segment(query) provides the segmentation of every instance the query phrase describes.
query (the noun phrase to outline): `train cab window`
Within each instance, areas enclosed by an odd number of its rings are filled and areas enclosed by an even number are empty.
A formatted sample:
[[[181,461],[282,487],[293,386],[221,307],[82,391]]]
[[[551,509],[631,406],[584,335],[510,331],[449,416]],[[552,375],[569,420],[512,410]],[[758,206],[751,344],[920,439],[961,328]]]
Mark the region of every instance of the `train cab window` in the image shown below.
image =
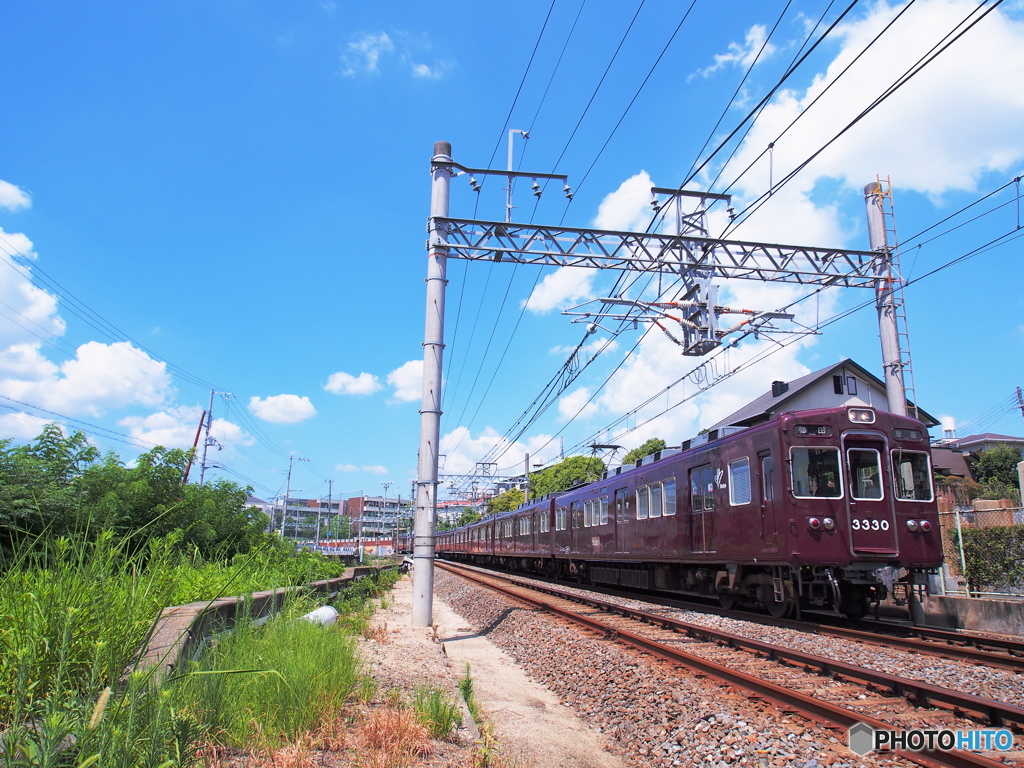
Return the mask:
[[[842,487],[838,448],[815,448],[793,447],[791,451],[792,475],[792,489],[794,496],[803,498],[814,497],[839,498],[842,494]]]
[[[894,450],[892,454],[892,469],[895,488],[895,495],[898,500],[911,501],[931,501],[933,497],[932,476],[928,454],[901,450]]]
[[[655,518],[660,517],[662,513],[663,497],[661,483],[655,483],[650,486],[650,517]]]
[[[850,476],[850,480],[852,487],[851,494],[854,499],[867,500],[876,500],[882,498],[880,457],[878,451],[873,449],[850,448],[847,452]]]
[[[729,493],[730,505],[734,506],[747,504],[751,503],[751,488],[750,463],[748,457],[732,461],[728,463],[729,477]]]
[[[649,515],[649,495],[647,486],[639,486],[636,491],[637,505],[637,519],[640,520],[647,519]]]
[[[670,516],[676,514],[676,484],[674,479],[669,479],[662,482],[663,492],[663,498],[664,504],[663,515]]]

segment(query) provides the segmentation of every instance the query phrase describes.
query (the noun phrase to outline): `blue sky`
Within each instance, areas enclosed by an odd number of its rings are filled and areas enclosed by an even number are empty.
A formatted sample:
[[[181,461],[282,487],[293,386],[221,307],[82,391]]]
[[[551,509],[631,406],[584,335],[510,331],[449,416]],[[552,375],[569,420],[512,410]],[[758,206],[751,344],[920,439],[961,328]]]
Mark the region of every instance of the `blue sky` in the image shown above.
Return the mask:
[[[435,140],[451,141],[455,159],[467,166],[505,168],[508,129],[530,130],[530,139],[514,138],[515,165],[524,171],[565,173],[577,193],[570,204],[553,188],[535,205],[526,183],[515,188],[516,221],[643,230],[650,223],[649,187],[681,185],[774,86],[809,38],[818,37],[848,4],[748,2],[689,3],[526,0],[511,7],[479,3],[213,2],[68,4],[43,1],[4,8],[5,67],[0,156],[0,436],[23,440],[54,418],[128,459],[154,444],[188,447],[213,388],[233,394],[214,399],[215,475],[250,483],[263,498],[282,493],[289,455],[310,459],[296,465],[291,486],[299,496],[349,495],[410,490],[416,464],[430,158]],[[1024,4],[1006,0],[838,139],[728,232],[734,239],[867,249],[862,188],[879,174],[892,180],[905,277],[917,281],[906,292],[917,397],[922,406],[968,432],[1024,433],[1013,395],[1024,380],[1018,184],[1024,157]],[[595,334],[608,348],[514,444],[502,439],[581,340],[583,329],[559,310],[609,294],[616,275],[455,261],[449,263],[444,438],[445,471],[466,472],[498,444],[498,470],[517,471],[526,451],[543,462],[594,437],[631,447],[654,435],[676,444],[771,386],[848,356],[880,372],[876,320],[870,307],[823,327],[819,336],[749,339],[715,358],[716,372],[741,371],[696,399],[692,382],[658,393],[700,363],[654,333]],[[688,186],[730,192],[740,212],[823,146],[959,23],[988,9],[969,0],[916,0],[844,75],[836,77],[905,6],[859,2],[774,95],[756,120],[711,157]],[[453,181],[452,216],[503,219],[503,183],[491,179],[477,196],[462,177]],[[736,281],[720,288],[731,305],[775,310],[809,293],[796,287]],[[797,321],[810,327],[867,300],[866,292],[824,293],[798,304]],[[999,193],[919,238],[913,236],[1000,187]],[[656,291],[635,284],[630,297],[654,300]],[[725,212],[712,210],[711,229],[724,232]],[[998,247],[943,267],[995,239]],[[652,395],[656,402],[621,419]],[[762,363],[743,366],[775,346]]]

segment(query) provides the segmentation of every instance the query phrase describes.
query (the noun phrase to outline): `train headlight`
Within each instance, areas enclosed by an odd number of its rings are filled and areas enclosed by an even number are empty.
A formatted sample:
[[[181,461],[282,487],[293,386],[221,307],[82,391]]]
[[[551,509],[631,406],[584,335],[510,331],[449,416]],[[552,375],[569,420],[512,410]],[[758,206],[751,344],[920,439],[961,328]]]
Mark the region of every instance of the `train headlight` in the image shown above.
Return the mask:
[[[875,413],[872,409],[866,408],[852,408],[848,410],[848,415],[851,422],[858,423],[875,423]]]
[[[913,533],[919,531],[919,525],[918,521],[914,520],[907,520],[906,526],[909,532]]]
[[[823,519],[822,524],[823,528],[827,531],[832,531],[835,527],[835,521],[831,518],[827,517]]]
[[[920,530],[925,533],[930,532],[932,528],[932,524],[927,520],[921,520],[920,523]]]
[[[819,530],[822,525],[821,521],[817,517],[813,517],[808,519],[808,527],[812,530]]]

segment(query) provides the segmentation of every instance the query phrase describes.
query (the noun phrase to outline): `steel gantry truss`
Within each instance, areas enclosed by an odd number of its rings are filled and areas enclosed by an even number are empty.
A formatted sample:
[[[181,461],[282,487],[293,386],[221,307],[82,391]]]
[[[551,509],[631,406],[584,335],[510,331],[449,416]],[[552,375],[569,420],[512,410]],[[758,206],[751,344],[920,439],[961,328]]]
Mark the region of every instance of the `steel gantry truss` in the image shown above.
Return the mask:
[[[445,249],[448,257],[479,261],[505,262],[549,266],[612,269],[664,274],[685,275],[697,271],[724,279],[747,279],[810,285],[873,288],[880,279],[877,273],[878,252],[728,240],[695,236],[593,229],[436,217],[429,220],[431,235],[427,249]]]

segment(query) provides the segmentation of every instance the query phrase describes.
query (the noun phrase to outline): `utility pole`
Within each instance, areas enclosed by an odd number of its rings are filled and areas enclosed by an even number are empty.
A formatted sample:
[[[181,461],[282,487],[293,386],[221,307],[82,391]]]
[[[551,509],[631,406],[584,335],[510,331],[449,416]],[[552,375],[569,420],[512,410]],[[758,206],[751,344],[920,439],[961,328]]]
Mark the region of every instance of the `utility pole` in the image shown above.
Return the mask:
[[[395,484],[393,481],[381,481],[381,485],[384,486],[384,495],[382,511],[382,522],[381,529],[383,530],[385,526],[387,503],[387,494],[390,487]],[[379,534],[378,536],[378,542],[379,540]]]
[[[1020,409],[1022,417],[1024,417],[1024,393],[1023,395],[1021,387],[1016,387],[1016,395],[1018,403],[1018,408]]]
[[[865,186],[864,191],[867,215],[870,248],[878,254],[875,274],[879,278],[875,285],[876,306],[878,318],[884,377],[886,387],[888,411],[903,416],[907,415],[903,360],[900,349],[897,310],[892,267],[893,253],[887,242],[883,207],[884,197],[881,183],[876,181]]]
[[[437,494],[441,401],[446,275],[448,249],[442,245],[447,238],[446,228],[441,220],[449,215],[450,180],[452,175],[450,142],[435,142],[432,163],[431,215],[429,235],[422,399],[420,413],[420,436],[418,460],[416,509],[413,542],[413,576],[412,627],[430,627],[432,623],[434,540]]]
[[[291,488],[290,486],[293,464],[295,460],[308,462],[309,458],[298,458],[293,455],[289,455],[289,465],[286,483],[286,492],[284,502],[284,508],[282,514],[282,519],[280,533],[283,540],[285,534],[285,528]],[[295,529],[297,535],[298,525],[296,520]]]
[[[333,480],[328,479],[329,491],[327,509],[327,513],[328,527],[330,524],[330,517],[332,501]],[[315,539],[315,544],[319,547],[321,536],[320,537],[321,526],[321,511],[319,505],[318,506],[316,534]]]
[[[216,445],[218,450],[222,447],[215,438],[211,438],[210,433],[213,418],[212,412],[215,390],[211,389],[208,409],[206,410],[204,427],[205,435],[203,446],[203,454],[200,469],[200,486],[204,485],[205,473],[207,466],[207,456],[208,448],[212,445]]]

